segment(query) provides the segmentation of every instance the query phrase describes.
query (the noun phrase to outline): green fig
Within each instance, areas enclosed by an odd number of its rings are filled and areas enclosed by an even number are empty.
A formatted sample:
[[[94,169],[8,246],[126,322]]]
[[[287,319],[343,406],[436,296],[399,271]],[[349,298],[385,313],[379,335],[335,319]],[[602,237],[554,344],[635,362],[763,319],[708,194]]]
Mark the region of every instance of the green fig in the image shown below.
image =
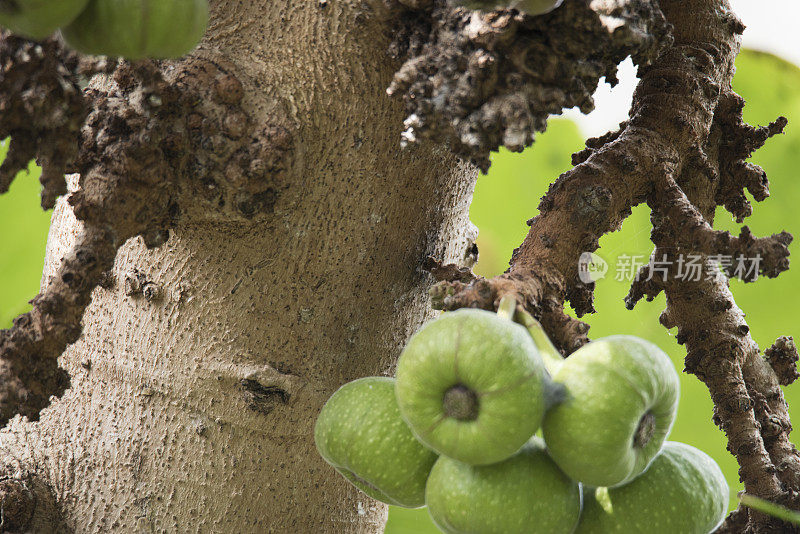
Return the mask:
[[[509,457],[522,447],[540,427],[545,405],[545,388],[543,364],[534,344],[524,327],[484,310],[466,309],[447,313],[426,325],[409,340],[398,361],[396,391],[400,412],[419,440],[437,452],[466,463],[476,465],[495,463]]]
[[[369,496],[385,503],[410,508],[423,507],[426,480],[437,456],[417,441],[401,417],[395,400],[394,379],[385,377],[368,377],[349,382],[335,392],[323,407],[315,425],[314,438],[320,455],[349,481]]]
[[[43,39],[55,32],[58,28],[66,25],[73,21],[87,5],[88,0],[0,0],[0,24],[17,34],[37,40]]]
[[[576,480],[592,486],[614,486],[626,483],[643,472],[660,449],[670,430],[676,415],[679,392],[679,378],[668,356],[653,344],[633,336],[611,336],[585,345],[568,357],[553,375],[553,380],[566,388],[566,399],[548,412],[543,423],[543,434],[552,458],[564,472]]]
[[[581,510],[581,491],[578,483],[566,476],[547,455],[543,441],[534,438],[516,454],[500,463],[486,466],[471,466],[443,456],[438,459],[429,476],[426,491],[426,502],[430,516],[442,531],[449,534],[571,534],[578,522]]]
[[[690,445],[674,442],[666,442],[662,450],[643,474],[627,485],[598,492],[586,492],[585,507],[576,534],[707,534],[715,530],[725,516],[729,498],[729,487],[718,465],[708,455]]]
[[[176,58],[188,53],[198,44],[204,33],[208,22],[208,0],[91,0],[87,7],[74,22],[61,31],[70,46],[81,53],[123,57],[127,59],[156,58]]]

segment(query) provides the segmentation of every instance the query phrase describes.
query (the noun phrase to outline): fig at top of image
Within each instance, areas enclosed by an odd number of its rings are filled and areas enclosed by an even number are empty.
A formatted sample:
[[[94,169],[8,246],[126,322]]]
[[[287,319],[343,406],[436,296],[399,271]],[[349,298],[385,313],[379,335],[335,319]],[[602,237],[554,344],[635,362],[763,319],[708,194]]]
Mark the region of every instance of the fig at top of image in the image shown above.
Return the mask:
[[[180,57],[192,50],[200,41],[205,32],[209,16],[207,0],[91,0],[87,7],[74,22],[61,31],[69,45],[78,51],[87,54],[115,56],[131,59],[151,58],[160,59]]]
[[[17,34],[37,40],[43,39],[54,33],[57,29],[70,23],[80,14],[87,5],[90,0],[15,0],[11,2],[0,2],[0,24]]]

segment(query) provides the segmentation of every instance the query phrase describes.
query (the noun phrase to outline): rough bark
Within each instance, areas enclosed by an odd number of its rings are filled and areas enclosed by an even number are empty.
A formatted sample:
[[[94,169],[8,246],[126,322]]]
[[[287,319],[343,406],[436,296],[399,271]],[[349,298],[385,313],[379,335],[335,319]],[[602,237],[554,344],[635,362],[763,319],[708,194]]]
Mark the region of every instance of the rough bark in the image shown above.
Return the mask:
[[[37,501],[54,504],[38,507],[28,528],[38,532],[180,531],[185,532],[382,532],[386,509],[358,493],[317,456],[311,430],[322,402],[342,383],[360,376],[389,373],[404,341],[430,313],[426,289],[432,279],[419,267],[431,255],[470,265],[475,234],[466,216],[476,172],[440,148],[417,147],[401,152],[396,135],[402,108],[384,93],[398,64],[385,55],[389,44],[380,20],[359,2],[314,3],[212,1],[212,20],[206,39],[190,60],[153,67],[146,64],[118,69],[113,77],[95,81],[91,95],[96,119],[90,114],[76,170],[82,171],[68,202],[59,200],[53,219],[42,286],[43,294],[65,294],[58,284],[69,284],[62,258],[96,228],[110,229],[119,248],[110,273],[97,272],[81,335],[58,360],[72,378],[71,388],[33,421],[16,416],[0,434],[5,463],[18,462],[20,477],[35,480]],[[191,132],[172,141],[168,129],[191,128],[193,118],[185,103],[163,101],[179,89],[182,71],[224,86],[203,99],[203,83],[194,88],[200,120],[217,120],[213,106],[240,106],[246,115],[238,115],[261,150],[289,145],[290,158],[247,153],[246,161],[261,160],[265,167],[243,169],[230,154],[231,131],[215,138],[206,122],[195,125],[208,146],[194,147]],[[57,525],[47,513],[59,509],[65,524]],[[137,134],[122,145],[118,141],[131,131]],[[220,70],[241,82],[240,91]],[[251,146],[235,141],[234,153]],[[143,151],[149,141],[161,151]],[[261,181],[246,181],[263,170]]]

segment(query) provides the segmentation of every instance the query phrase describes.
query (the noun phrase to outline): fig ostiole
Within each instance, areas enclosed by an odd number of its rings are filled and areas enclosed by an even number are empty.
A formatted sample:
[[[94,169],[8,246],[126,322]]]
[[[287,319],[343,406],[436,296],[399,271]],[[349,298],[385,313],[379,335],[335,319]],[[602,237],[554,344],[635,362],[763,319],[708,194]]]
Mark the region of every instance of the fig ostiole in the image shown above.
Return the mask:
[[[596,491],[585,491],[584,510],[576,534],[707,534],[715,530],[724,518],[729,500],[729,487],[718,465],[705,453],[688,445],[675,442],[665,442],[663,447],[645,472],[627,485]]]
[[[578,483],[568,478],[548,456],[540,438],[533,438],[519,452],[500,463],[482,466],[472,466],[444,456],[439,457],[429,476],[426,491],[426,502],[430,516],[442,531],[449,534],[501,534],[572,533],[578,521],[581,509],[581,490]]]
[[[127,59],[155,58],[160,59],[180,57],[191,51],[199,42],[205,32],[208,20],[208,0],[91,0],[84,11],[68,26],[61,31],[70,46],[82,53],[123,57]]]
[[[350,482],[371,497],[385,503],[410,508],[423,507],[426,479],[438,456],[417,441],[400,415],[395,398],[394,379],[386,377],[366,377],[346,384],[336,391],[326,403],[318,416],[314,431],[315,442],[322,457]]]
[[[585,345],[568,357],[553,375],[553,380],[566,388],[566,399],[548,410],[543,423],[543,435],[553,459],[569,476],[587,485],[612,487],[626,483],[643,472],[658,452],[670,431],[676,415],[679,392],[679,379],[669,357],[653,344],[633,336],[610,336]]]
[[[490,464],[504,460],[521,448],[540,427],[545,408],[545,383],[543,363],[531,338],[523,327],[488,311],[465,309],[447,313],[426,325],[412,337],[400,357],[397,368],[396,394],[400,411],[416,437],[427,446],[439,453],[472,465]]]
[[[61,27],[67,25],[75,19],[87,5],[88,0],[0,0],[0,24],[17,34],[37,40],[44,39]]]

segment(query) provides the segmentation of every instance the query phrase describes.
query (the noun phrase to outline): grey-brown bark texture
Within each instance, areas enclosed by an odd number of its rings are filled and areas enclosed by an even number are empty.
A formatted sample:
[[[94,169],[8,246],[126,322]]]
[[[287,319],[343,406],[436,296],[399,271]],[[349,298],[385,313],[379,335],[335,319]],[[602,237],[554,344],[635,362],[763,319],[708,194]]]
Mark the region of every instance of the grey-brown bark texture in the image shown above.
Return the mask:
[[[43,203],[46,207],[67,190],[62,171],[77,173],[54,213],[41,293],[12,329],[0,333],[0,450],[2,528],[11,531],[379,532],[386,509],[358,494],[318,458],[310,432],[319,407],[335,388],[354,377],[388,373],[404,341],[430,313],[426,292],[432,276],[441,282],[430,291],[437,308],[492,307],[509,294],[540,320],[565,355],[586,342],[587,326],[563,313],[567,301],[581,314],[592,312],[592,288],[577,277],[578,256],[599,246],[600,235],[618,228],[633,206],[645,202],[652,208],[654,261],[682,253],[762,255],[761,275],[776,276],[788,267],[788,233],[755,239],[745,227],[738,237],[712,230],[714,208],[721,204],[741,221],[753,211],[743,191],[762,201],[769,194],[764,172],[743,159],[786,126],[785,118],[761,129],[741,123],[742,102],[729,88],[742,25],[722,0],[569,0],[550,14],[533,18],[509,9],[480,14],[436,0],[283,2],[214,0],[208,35],[197,50],[182,61],[125,63],[78,57],[53,40],[38,44],[3,35],[0,128],[13,142],[0,174],[2,190],[32,155],[43,165]],[[728,273],[692,284],[658,277],[633,284],[628,303],[666,291],[668,306],[661,319],[687,347],[686,370],[707,383],[747,492],[798,508],[800,458],[787,437],[791,427],[779,385],[795,380],[797,353],[791,338],[780,338],[763,359],[726,285]],[[629,54],[639,66],[641,79],[628,122],[573,156],[575,168],[555,180],[506,274],[490,280],[478,279],[468,270],[476,256],[467,211],[476,172],[452,153],[487,169],[489,152],[502,145],[517,151],[530,144],[549,114],[576,105],[587,111],[600,76],[613,81],[617,63]],[[722,526],[723,531],[785,532],[789,527],[741,508]],[[97,75],[81,94],[82,80]]]

